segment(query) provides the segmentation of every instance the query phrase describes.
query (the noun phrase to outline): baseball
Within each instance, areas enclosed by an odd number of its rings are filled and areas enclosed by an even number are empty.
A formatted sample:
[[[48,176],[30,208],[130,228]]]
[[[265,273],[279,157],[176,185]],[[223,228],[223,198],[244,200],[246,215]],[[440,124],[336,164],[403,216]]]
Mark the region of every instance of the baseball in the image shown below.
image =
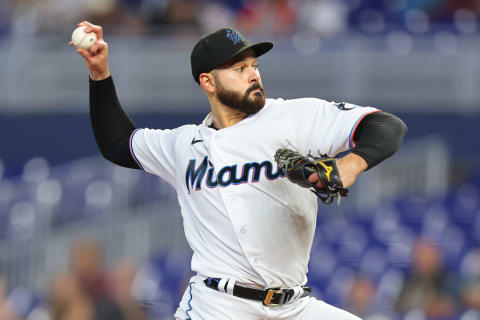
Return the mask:
[[[87,33],[85,31],[86,26],[82,26],[75,29],[72,34],[72,41],[74,45],[78,48],[84,49],[87,50],[94,44],[97,39],[97,35],[93,32]]]

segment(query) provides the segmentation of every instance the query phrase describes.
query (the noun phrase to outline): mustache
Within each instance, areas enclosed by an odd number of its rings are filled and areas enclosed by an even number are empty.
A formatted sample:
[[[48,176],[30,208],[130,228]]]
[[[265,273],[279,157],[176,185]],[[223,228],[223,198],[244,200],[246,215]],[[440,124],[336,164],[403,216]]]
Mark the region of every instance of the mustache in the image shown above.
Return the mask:
[[[253,91],[258,89],[263,93],[264,91],[262,86],[257,82],[249,88],[246,92],[246,95],[248,95]]]

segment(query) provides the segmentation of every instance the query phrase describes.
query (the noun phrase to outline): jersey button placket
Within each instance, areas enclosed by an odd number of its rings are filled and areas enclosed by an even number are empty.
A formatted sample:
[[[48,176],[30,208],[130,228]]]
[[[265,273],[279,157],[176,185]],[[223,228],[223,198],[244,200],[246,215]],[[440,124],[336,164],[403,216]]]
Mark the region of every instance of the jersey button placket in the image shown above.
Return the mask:
[[[216,163],[217,163],[219,159],[218,156],[219,156],[217,151],[218,149],[218,144],[217,146],[218,139],[219,137],[217,133],[213,133],[210,140],[210,147],[209,149],[212,160],[213,161]]]

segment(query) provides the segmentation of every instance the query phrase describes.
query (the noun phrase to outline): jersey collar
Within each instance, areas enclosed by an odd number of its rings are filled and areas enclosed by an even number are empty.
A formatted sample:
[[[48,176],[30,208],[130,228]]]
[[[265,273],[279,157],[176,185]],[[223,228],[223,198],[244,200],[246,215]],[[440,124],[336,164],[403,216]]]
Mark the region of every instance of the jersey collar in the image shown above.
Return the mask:
[[[213,116],[212,112],[208,113],[207,115],[202,122],[202,124],[208,127],[210,127],[213,123]]]
[[[215,128],[213,124],[213,113],[211,112],[209,112],[206,116],[202,122],[202,124],[206,126],[211,128]],[[268,98],[266,100],[265,106],[256,114],[254,116],[259,114],[263,112],[270,104],[272,99]],[[249,115],[247,118],[250,117]]]

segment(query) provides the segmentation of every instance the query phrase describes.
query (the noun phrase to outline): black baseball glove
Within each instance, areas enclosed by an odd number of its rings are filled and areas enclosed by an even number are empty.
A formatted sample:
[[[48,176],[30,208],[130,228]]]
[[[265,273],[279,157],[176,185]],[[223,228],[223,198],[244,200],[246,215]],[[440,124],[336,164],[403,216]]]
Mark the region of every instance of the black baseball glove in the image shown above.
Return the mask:
[[[329,204],[337,197],[339,202],[342,197],[348,196],[348,189],[344,188],[338,171],[336,158],[331,158],[327,156],[317,157],[310,155],[305,156],[293,150],[286,148],[281,148],[276,151],[274,158],[278,165],[284,172],[290,181],[305,188],[314,188],[311,191],[315,193],[325,204]],[[308,177],[317,171],[324,188],[319,188],[309,182]]]

